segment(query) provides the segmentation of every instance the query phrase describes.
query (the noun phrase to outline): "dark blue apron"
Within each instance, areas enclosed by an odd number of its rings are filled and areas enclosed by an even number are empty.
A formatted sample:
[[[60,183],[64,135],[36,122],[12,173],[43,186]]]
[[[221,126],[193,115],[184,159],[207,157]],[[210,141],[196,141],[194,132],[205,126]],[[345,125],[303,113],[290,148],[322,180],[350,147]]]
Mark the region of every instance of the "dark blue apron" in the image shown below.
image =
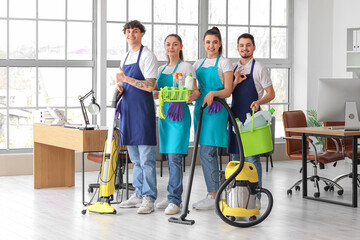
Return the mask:
[[[189,141],[190,133],[191,120],[189,108],[185,102],[181,104],[183,104],[184,112],[184,118],[180,121],[172,121],[167,118],[163,119],[159,118],[159,135],[160,149],[160,153],[166,153],[187,154],[188,152]],[[157,86],[159,90],[165,87],[172,87],[173,83],[173,78],[172,74],[162,74],[167,65],[162,69],[162,70],[158,76],[157,81]],[[169,107],[169,103],[164,102],[164,114],[166,115]],[[174,74],[176,70],[181,61],[180,59],[173,71]]]
[[[258,100],[258,93],[256,89],[253,77],[253,71],[255,63],[255,59],[253,59],[250,74],[247,74],[247,79],[237,85],[232,94],[232,100],[231,109],[237,119],[238,118],[243,124],[246,118],[246,114],[252,112],[250,108],[251,103]],[[228,135],[228,147],[227,149],[228,153],[239,154],[238,144],[235,135],[233,131],[233,126],[230,120],[229,122]],[[236,71],[237,67],[236,65],[234,72]]]
[[[120,132],[119,137],[121,145],[156,145],[156,131],[155,110],[153,96],[151,92],[141,90],[127,83],[123,83],[124,92],[122,98],[120,106]],[[144,46],[141,46],[138,57],[137,62],[133,64],[125,65],[129,53],[127,54],[122,68],[125,73],[125,75],[138,80],[145,80],[139,66],[139,60]]]

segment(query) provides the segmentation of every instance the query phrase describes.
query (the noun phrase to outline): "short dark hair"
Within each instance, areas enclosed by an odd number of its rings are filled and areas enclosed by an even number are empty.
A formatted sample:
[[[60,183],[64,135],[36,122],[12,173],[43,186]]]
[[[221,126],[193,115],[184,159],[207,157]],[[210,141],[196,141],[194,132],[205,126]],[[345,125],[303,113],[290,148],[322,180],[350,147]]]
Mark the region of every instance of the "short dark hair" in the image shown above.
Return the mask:
[[[205,37],[208,35],[214,35],[218,37],[220,41],[221,45],[221,47],[219,49],[219,53],[221,56],[222,52],[222,40],[220,30],[216,27],[212,27],[212,28],[206,31],[204,35],[203,40],[205,40]]]
[[[255,43],[253,35],[252,35],[248,33],[244,33],[240,35],[237,40],[237,45],[239,44],[239,40],[242,38],[247,38],[251,40],[254,46],[255,46]]]
[[[131,29],[136,28],[140,29],[140,32],[145,34],[146,30],[144,26],[140,21],[136,20],[133,20],[128,22],[124,25],[123,29],[123,33],[125,34],[127,29]]]
[[[181,44],[182,44],[182,40],[180,36],[177,34],[170,34],[165,38],[164,43],[166,43],[167,38],[170,37],[176,37],[180,43]],[[180,49],[179,57],[182,61],[184,60],[183,55],[182,49],[181,51]],[[170,61],[169,57],[167,56],[168,61]]]

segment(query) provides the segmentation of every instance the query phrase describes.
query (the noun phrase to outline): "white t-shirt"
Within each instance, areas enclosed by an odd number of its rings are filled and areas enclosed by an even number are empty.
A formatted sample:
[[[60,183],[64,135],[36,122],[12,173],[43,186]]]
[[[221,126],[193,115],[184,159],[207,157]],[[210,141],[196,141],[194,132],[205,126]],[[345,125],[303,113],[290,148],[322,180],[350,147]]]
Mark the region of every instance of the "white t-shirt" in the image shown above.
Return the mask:
[[[264,93],[264,89],[272,85],[272,82],[268,71],[259,61],[255,61],[255,63],[253,71],[253,77],[256,89],[258,93],[259,99],[261,99]],[[238,65],[237,69],[242,68],[244,69],[242,73],[246,74],[250,74],[253,61],[253,57],[245,66],[241,65],[239,61],[233,64],[233,70]]]
[[[224,78],[223,73],[230,71],[233,71],[233,66],[230,60],[221,56],[219,59],[218,66],[217,64],[218,70],[218,74],[221,81],[224,85]],[[202,66],[202,67],[206,68],[215,66],[215,65],[217,58],[209,59],[207,58]],[[193,65],[195,71],[198,69],[204,59],[198,59]]]
[[[144,46],[140,57],[139,66],[142,73],[145,79],[153,78],[157,79],[157,74],[158,62],[156,57],[153,52],[152,52],[145,46]],[[138,57],[140,50],[137,51],[133,53],[130,51],[128,52],[129,54],[125,64],[126,65],[132,64],[137,62]],[[127,53],[120,57],[121,63],[121,67],[123,67],[125,59],[127,55]]]
[[[195,71],[193,67],[190,63],[182,61],[178,66],[176,70],[176,73],[182,73],[184,80],[188,73],[192,73],[192,75],[195,79]],[[171,66],[171,67],[168,66],[164,69],[163,74],[172,74],[174,70],[175,66]],[[164,64],[158,68],[158,74],[160,74],[160,73],[166,64]]]

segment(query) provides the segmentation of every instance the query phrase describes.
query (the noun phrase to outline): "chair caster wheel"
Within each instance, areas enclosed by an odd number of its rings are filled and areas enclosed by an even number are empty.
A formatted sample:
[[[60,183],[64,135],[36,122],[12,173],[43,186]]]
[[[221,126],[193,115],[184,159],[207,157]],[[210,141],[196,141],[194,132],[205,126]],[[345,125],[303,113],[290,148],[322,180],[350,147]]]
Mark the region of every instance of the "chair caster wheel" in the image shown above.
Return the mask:
[[[334,186],[331,186],[329,189],[329,191],[332,191],[330,192],[334,191]]]
[[[93,193],[94,189],[91,187],[88,188],[88,193]]]
[[[227,216],[229,220],[234,222],[236,219],[234,216]]]
[[[324,188],[325,191],[328,191],[330,188],[329,184],[328,186],[327,184]]]
[[[295,189],[295,191],[300,191],[300,186],[296,186]]]
[[[338,190],[338,195],[343,195],[343,192],[345,191],[341,190]]]
[[[87,210],[86,209],[82,210],[81,214],[82,213],[84,215],[85,215]]]
[[[249,221],[255,221],[256,220],[256,216],[253,216],[249,218]]]
[[[287,195],[292,195],[292,190],[290,189],[288,190],[287,191]]]
[[[321,193],[318,192],[314,193],[314,197],[317,198],[321,197],[320,196],[320,194]]]

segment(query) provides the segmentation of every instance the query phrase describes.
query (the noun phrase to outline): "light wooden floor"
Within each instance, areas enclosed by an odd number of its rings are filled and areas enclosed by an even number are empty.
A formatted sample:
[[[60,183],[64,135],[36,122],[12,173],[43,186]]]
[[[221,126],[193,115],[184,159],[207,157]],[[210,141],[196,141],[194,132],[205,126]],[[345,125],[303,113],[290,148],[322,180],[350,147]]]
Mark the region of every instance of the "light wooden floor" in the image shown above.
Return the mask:
[[[276,161],[273,169],[266,173],[264,163],[263,168],[264,187],[272,192],[274,199],[274,207],[269,217],[259,225],[247,229],[236,228],[226,224],[212,211],[200,211],[192,210],[187,218],[195,220],[195,224],[191,226],[169,223],[168,218],[162,211],[158,210],[148,215],[138,215],[135,209],[119,209],[116,205],[117,215],[80,214],[83,207],[81,203],[81,173],[76,173],[76,187],[33,190],[33,176],[0,177],[1,206],[0,211],[1,222],[0,227],[0,239],[182,239],[186,240],[195,239],[257,239],[356,239],[360,234],[360,209],[309,200],[305,200],[301,198],[300,192],[296,192],[291,196],[286,196],[286,190],[290,185],[301,177],[299,170],[301,161]],[[204,185],[201,168],[197,166],[190,203],[192,203],[204,197],[206,192]],[[350,163],[341,161],[335,169],[331,166],[318,172],[323,175],[333,177],[350,169]],[[322,197],[334,198],[350,202],[351,195],[350,188],[350,179],[342,180],[341,185],[345,187],[345,194],[339,198],[335,192],[328,193],[321,191]],[[160,200],[166,196],[166,187],[168,176],[167,169],[164,169],[164,176],[160,179],[158,170],[158,187]],[[86,184],[94,182],[97,176],[96,172],[86,173]],[[184,177],[185,191],[188,180],[189,166]],[[313,189],[310,183],[308,188]],[[86,193],[86,197],[91,196]]]

